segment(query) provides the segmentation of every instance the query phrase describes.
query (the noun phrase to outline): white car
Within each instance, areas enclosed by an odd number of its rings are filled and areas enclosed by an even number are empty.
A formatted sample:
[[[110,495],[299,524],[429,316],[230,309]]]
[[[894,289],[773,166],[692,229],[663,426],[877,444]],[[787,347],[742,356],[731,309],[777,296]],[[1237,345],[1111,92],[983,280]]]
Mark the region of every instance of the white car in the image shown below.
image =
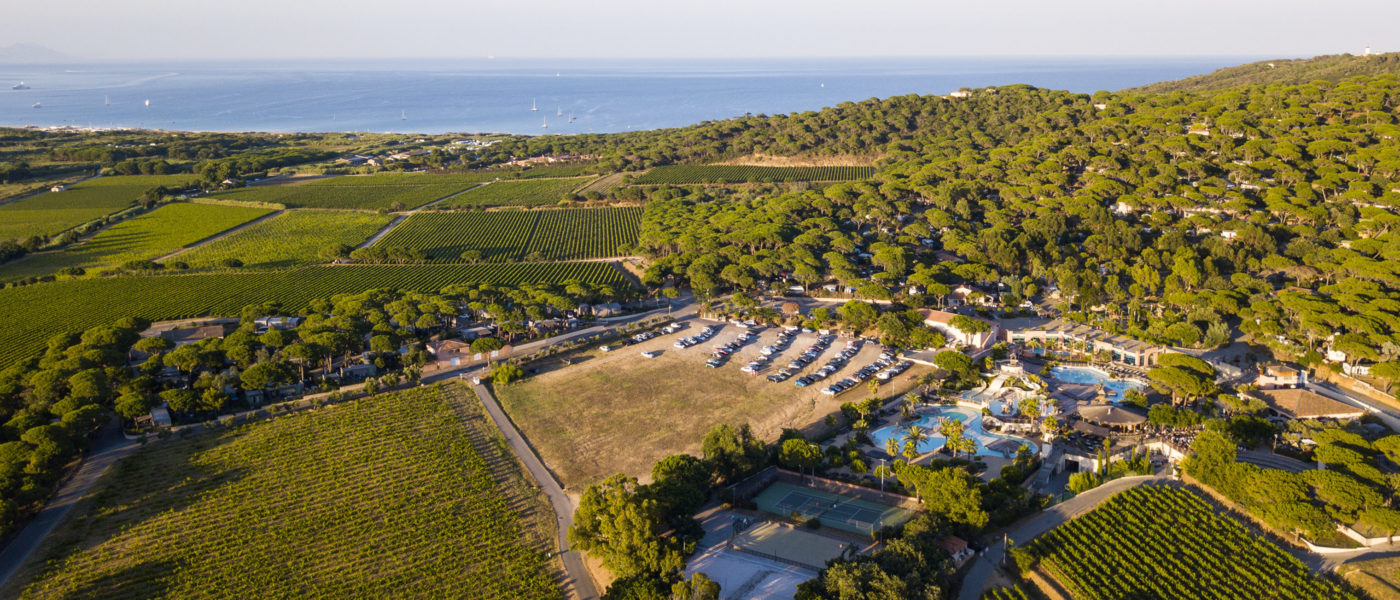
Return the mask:
[[[610,352],[614,349],[611,346],[605,345],[598,348],[603,352]]]
[[[654,350],[652,351],[647,351],[641,352],[641,356],[648,358],[654,358],[660,355],[662,353],[658,350]]]

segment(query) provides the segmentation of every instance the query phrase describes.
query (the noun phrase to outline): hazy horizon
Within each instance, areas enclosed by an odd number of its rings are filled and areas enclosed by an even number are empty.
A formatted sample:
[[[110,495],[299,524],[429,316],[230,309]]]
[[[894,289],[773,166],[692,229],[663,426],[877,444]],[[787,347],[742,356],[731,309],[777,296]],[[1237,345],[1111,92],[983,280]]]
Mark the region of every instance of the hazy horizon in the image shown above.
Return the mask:
[[[460,59],[495,57],[501,59],[698,59],[1036,57],[1153,57],[1260,56],[1292,58],[1341,53],[1360,54],[1368,44],[1376,51],[1400,50],[1400,3],[1377,0],[1346,0],[1327,4],[1309,0],[1245,1],[1184,0],[1168,4],[1009,0],[992,6],[889,0],[853,5],[833,0],[715,0],[702,4],[662,4],[629,0],[589,3],[543,0],[528,4],[421,0],[389,9],[384,4],[362,0],[244,1],[234,9],[191,2],[174,9],[161,0],[130,0],[121,4],[88,0],[53,0],[42,3],[15,3],[0,10],[0,38],[12,44],[40,44],[76,61],[209,60],[352,60],[373,58]]]

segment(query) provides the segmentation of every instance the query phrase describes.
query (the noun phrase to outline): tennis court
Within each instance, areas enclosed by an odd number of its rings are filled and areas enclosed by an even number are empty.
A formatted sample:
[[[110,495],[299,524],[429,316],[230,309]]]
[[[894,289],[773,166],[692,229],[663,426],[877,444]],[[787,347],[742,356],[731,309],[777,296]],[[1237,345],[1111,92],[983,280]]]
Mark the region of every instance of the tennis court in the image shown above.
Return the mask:
[[[818,518],[823,526],[860,534],[868,534],[883,527],[903,524],[915,516],[912,511],[782,482],[775,482],[753,499],[761,510],[786,518],[796,512],[804,519]]]

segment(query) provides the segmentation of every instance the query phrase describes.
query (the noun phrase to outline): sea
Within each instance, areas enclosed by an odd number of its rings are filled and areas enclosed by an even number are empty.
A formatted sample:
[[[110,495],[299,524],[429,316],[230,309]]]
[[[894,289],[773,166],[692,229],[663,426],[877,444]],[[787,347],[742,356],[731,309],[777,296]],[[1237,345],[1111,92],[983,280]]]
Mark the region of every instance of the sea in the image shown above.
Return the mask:
[[[845,102],[912,94],[945,94],[958,89],[1018,83],[1082,93],[1120,89],[1204,73],[1261,57],[1190,57],[775,59],[644,60],[640,59],[406,59],[234,62],[111,62],[76,64],[0,65],[0,126],[135,128],[195,131],[462,133],[563,134],[616,132],[681,126],[751,114],[778,114],[817,110]]]

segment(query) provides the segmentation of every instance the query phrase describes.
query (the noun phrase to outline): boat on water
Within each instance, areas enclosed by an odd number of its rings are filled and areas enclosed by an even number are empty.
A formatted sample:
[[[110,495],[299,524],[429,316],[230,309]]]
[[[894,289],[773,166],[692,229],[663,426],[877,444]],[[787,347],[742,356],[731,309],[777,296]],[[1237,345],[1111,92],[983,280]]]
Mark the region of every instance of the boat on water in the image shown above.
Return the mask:
[[[40,102],[35,102],[32,106],[32,108],[38,109],[43,107],[42,106]]]
[[[406,120],[406,111],[401,110],[401,120]]]
[[[26,83],[22,81],[12,86],[11,90],[24,90],[31,88],[25,84]]]
[[[568,122],[571,123],[575,122],[576,118],[573,112],[571,112],[568,119]]]
[[[541,127],[543,128],[541,129],[547,129],[547,117],[546,117],[543,122]]]
[[[110,101],[109,96],[105,95],[104,96],[104,106],[108,106],[110,105]]]
[[[151,100],[147,99],[144,101],[144,105],[147,107],[151,106],[150,105],[150,101]]]
[[[562,107],[557,107],[557,109],[556,116],[561,117],[563,116],[562,109]]]
[[[531,111],[534,112],[538,111],[537,105],[535,100],[536,99],[532,98],[532,104]]]

